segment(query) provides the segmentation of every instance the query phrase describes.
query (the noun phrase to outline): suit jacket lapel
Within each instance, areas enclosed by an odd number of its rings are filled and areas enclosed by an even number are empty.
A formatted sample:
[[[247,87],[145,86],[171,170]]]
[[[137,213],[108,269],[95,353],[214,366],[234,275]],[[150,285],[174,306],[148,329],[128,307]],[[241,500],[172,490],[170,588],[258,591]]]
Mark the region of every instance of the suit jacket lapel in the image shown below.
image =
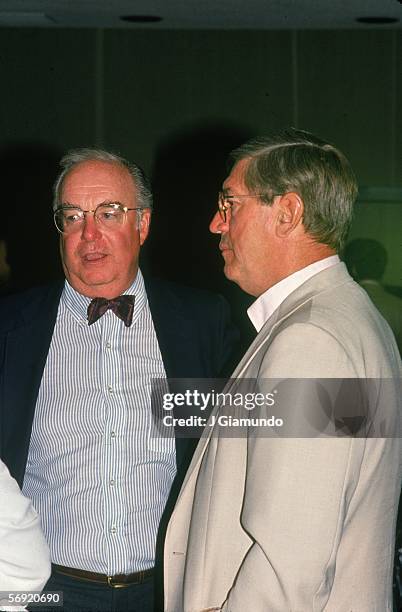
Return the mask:
[[[278,311],[276,311],[265,324],[264,327],[256,337],[235,369],[221,393],[229,393],[236,379],[240,377],[251,361],[255,356],[256,352],[260,349],[263,343],[268,340],[276,322]],[[182,486],[178,500],[179,501],[181,494],[184,489],[194,470],[195,470],[206,450],[214,430],[214,428],[207,425],[201,438],[194,452],[192,459],[185,477]],[[210,418],[218,412],[220,406],[215,406],[211,413]]]

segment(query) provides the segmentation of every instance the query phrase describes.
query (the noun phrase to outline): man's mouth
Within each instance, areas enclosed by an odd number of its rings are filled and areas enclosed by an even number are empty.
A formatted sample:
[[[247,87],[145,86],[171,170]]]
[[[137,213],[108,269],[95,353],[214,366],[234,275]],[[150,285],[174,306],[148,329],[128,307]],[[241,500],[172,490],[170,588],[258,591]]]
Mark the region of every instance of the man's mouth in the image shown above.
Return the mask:
[[[104,259],[107,255],[107,254],[99,252],[90,252],[92,253],[87,253],[81,256],[84,262],[88,263],[97,262]]]

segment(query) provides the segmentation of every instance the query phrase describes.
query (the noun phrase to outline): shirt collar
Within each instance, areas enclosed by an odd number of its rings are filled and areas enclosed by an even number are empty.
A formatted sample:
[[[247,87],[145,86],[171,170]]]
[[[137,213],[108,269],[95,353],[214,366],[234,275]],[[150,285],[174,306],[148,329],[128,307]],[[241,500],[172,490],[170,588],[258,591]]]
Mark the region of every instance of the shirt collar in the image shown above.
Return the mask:
[[[255,329],[259,332],[267,320],[288,296],[311,277],[325,269],[336,265],[340,260],[338,255],[334,255],[313,263],[283,279],[259,296],[255,302],[248,308],[247,313]]]
[[[68,309],[75,319],[80,322],[87,321],[87,309],[92,299],[83,295],[78,292],[65,280],[64,288],[61,297],[61,304]],[[135,322],[146,302],[146,294],[143,277],[139,268],[137,274],[133,282],[123,293],[124,294],[135,295],[135,303],[134,308],[133,323]]]

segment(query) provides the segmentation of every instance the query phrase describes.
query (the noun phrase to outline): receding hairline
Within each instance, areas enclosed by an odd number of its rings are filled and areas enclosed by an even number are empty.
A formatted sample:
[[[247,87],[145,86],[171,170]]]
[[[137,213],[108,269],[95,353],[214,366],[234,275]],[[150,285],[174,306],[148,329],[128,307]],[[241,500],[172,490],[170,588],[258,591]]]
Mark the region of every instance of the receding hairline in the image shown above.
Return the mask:
[[[81,170],[82,166],[94,164],[95,165],[113,166],[124,171],[128,178],[130,179],[134,197],[135,199],[139,194],[139,190],[134,177],[125,164],[117,160],[103,160],[94,158],[80,161],[78,161],[70,166],[65,168],[65,173],[58,188],[61,202],[64,199],[63,194],[66,182],[71,175]]]
[[[80,170],[80,166],[92,164],[100,164],[119,167],[118,168],[124,170],[131,181],[131,186],[133,190],[133,194],[134,202],[138,195],[138,188],[135,181],[133,176],[126,166],[120,162],[116,160],[87,159],[86,159],[72,165],[71,168],[67,169],[62,181],[61,182],[59,187],[60,201],[63,205],[65,183],[71,175]],[[89,185],[87,186],[92,188],[96,185]]]
[[[75,168],[80,169],[80,166],[86,162],[101,162],[111,164],[125,168],[132,179],[132,184],[134,188],[134,195],[142,208],[147,208],[152,210],[153,206],[152,199],[152,191],[147,176],[139,165],[131,162],[117,153],[101,149],[84,147],[70,150],[61,158],[59,165],[61,169],[53,185],[53,211],[61,204],[61,192],[63,188],[66,177],[70,175]]]
[[[62,179],[60,187],[62,188],[65,181],[70,175],[77,171],[79,171],[82,166],[97,165],[109,166],[113,166],[125,171],[125,172],[131,179],[134,186],[136,186],[134,177],[126,165],[125,165],[119,161],[115,160],[86,159],[86,160],[78,161],[70,166],[65,168],[65,172]]]

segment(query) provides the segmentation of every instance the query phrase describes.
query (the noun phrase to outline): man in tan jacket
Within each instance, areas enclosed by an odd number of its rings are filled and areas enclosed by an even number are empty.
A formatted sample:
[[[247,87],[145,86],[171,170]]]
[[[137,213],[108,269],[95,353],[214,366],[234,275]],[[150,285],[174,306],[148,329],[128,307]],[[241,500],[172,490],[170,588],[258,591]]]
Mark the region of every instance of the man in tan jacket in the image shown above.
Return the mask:
[[[401,482],[401,371],[397,347],[389,326],[379,315],[366,293],[352,280],[338,256],[350,223],[357,185],[349,163],[339,150],[306,132],[291,130],[278,137],[251,141],[233,153],[233,168],[219,196],[219,209],[211,223],[210,231],[219,234],[225,275],[257,299],[247,312],[258,334],[224,390],[229,393],[242,388],[242,383],[254,381],[254,389],[275,399],[274,406],[254,410],[255,416],[274,415],[277,427],[267,428],[252,419],[241,428],[231,427],[227,406],[215,406],[205,433],[196,450],[169,524],[165,546],[165,612],[248,612],[387,612],[392,610],[391,584],[396,515]]]

